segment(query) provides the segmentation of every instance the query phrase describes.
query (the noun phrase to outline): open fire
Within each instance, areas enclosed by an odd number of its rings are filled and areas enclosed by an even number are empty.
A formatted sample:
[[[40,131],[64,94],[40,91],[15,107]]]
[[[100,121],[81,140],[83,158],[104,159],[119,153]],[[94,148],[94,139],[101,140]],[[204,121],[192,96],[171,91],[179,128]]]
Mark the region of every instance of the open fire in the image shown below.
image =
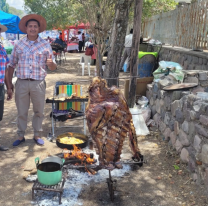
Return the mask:
[[[85,166],[85,170],[90,174],[94,174],[93,175],[97,173],[96,171],[88,167],[88,166],[97,162],[98,161],[94,158],[94,154],[92,153],[88,154],[83,152],[81,148],[80,148],[75,145],[73,145],[73,150],[64,149],[63,152],[66,165],[67,164],[72,164],[78,166]]]

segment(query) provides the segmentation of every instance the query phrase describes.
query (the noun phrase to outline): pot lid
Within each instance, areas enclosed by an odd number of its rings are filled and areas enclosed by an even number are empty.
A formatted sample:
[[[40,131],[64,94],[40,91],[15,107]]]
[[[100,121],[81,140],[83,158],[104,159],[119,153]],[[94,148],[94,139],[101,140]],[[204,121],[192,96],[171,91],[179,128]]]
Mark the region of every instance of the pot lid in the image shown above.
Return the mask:
[[[198,86],[198,84],[194,83],[182,83],[178,84],[174,84],[169,86],[164,87],[163,90],[170,91],[176,90],[180,90],[192,88]]]

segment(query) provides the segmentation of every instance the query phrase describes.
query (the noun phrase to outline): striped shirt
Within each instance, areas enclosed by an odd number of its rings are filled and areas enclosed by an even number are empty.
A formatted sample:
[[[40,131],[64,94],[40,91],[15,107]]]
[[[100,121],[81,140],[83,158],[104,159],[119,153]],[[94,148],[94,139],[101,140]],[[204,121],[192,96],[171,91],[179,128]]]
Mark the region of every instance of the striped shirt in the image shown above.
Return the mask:
[[[53,62],[55,62],[55,59],[53,55],[52,49],[49,43],[41,38],[39,36],[35,41],[31,41],[26,37],[17,42],[15,45],[10,58],[10,66],[14,68],[17,66],[16,71],[17,78],[23,79],[32,78],[30,79],[40,80],[44,80],[47,74],[46,69],[46,62],[50,55],[52,55]]]
[[[3,46],[0,44],[0,83],[4,83],[4,80],[6,67],[9,62],[9,60],[6,52]]]

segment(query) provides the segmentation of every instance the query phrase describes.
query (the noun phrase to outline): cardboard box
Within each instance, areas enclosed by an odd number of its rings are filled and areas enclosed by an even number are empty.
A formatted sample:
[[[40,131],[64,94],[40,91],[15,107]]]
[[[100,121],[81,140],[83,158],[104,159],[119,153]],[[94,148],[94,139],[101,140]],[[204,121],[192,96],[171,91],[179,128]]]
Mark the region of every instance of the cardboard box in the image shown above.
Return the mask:
[[[146,77],[142,78],[138,78],[137,80],[136,91],[136,96],[146,96],[147,84],[151,84],[153,81],[154,77]],[[130,83],[129,85],[130,81],[131,80],[125,80],[124,91],[124,95],[127,100],[128,98],[129,91]]]

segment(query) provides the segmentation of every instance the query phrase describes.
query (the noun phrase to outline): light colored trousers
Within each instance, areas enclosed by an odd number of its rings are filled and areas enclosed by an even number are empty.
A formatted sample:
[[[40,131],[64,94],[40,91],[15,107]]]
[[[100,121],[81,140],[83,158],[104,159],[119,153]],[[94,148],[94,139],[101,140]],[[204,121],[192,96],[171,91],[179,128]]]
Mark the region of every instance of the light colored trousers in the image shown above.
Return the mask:
[[[128,58],[127,69],[128,72],[130,72],[130,63],[131,51],[131,47],[125,47],[123,57],[122,55],[122,59],[120,65],[120,70],[123,70],[123,66],[127,58]]]
[[[34,80],[36,81],[18,79],[15,85],[15,100],[18,113],[17,120],[17,127],[18,129],[17,133],[19,137],[24,137],[27,126],[28,111],[30,106],[30,99],[33,105],[33,109],[34,115],[33,114],[32,124],[34,131],[34,136],[40,136],[40,132],[42,131],[42,123],[44,116],[45,97],[46,85],[45,80]]]

